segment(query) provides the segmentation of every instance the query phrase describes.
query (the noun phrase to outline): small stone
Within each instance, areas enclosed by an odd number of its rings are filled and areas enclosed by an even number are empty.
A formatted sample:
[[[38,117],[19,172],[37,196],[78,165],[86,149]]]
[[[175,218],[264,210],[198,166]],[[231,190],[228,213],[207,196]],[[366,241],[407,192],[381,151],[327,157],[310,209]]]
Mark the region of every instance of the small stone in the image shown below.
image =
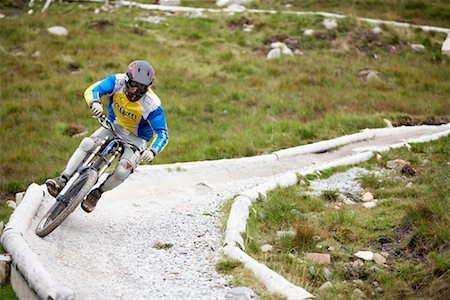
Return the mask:
[[[325,290],[331,288],[332,288],[332,283],[328,281],[324,283],[319,287],[319,290]]]
[[[379,287],[376,287],[375,290],[376,293],[383,293],[384,292],[383,288]]]
[[[36,52],[32,53],[31,57],[35,58],[39,57],[41,53],[39,52],[41,51],[34,51]]]
[[[401,174],[409,176],[414,176],[416,175],[416,171],[415,170],[410,164],[407,164],[403,166],[401,170]]]
[[[383,119],[384,123],[385,123],[387,128],[393,128],[394,127],[391,121],[387,119]]]
[[[16,207],[17,206],[15,201],[10,200],[9,199],[6,203],[8,207],[15,209]]]
[[[358,251],[353,255],[359,258],[363,259],[367,261],[369,261],[373,260],[374,253],[370,251]]]
[[[57,36],[64,36],[68,35],[68,31],[65,27],[61,26],[54,26],[50,27],[46,30],[51,34]]]
[[[328,280],[330,280],[332,276],[332,272],[327,268],[324,268],[323,273],[324,273],[324,277]]]
[[[33,9],[29,9],[31,10],[28,10],[27,14],[30,15],[34,14],[33,13]]]
[[[338,26],[336,19],[324,19],[323,24],[324,25],[326,29],[331,30],[336,29]]]
[[[397,159],[395,160],[391,160],[387,162],[386,167],[390,169],[394,169],[401,170],[405,165],[409,164],[409,162],[401,159]]]
[[[387,258],[389,257],[389,253],[385,251],[383,251],[379,253],[384,257]]]
[[[382,31],[382,29],[380,27],[376,27],[372,29],[372,32],[376,34],[380,34]]]
[[[376,206],[376,202],[374,201],[369,201],[371,202],[366,202],[362,204],[363,207],[368,208],[372,208]]]
[[[425,46],[421,44],[411,44],[411,48],[415,51],[417,52],[421,52],[425,50]]]
[[[310,266],[309,270],[310,274],[315,275],[315,267],[314,266]]]
[[[375,288],[376,287],[380,285],[379,284],[377,281],[373,281],[372,284]]]
[[[371,81],[380,79],[379,78],[379,75],[375,72],[370,72],[367,76],[367,81]]]
[[[352,281],[357,285],[364,285],[364,283],[361,279],[357,279]]]
[[[367,192],[361,197],[361,199],[364,203],[365,202],[373,201],[374,199],[373,195],[371,194],[373,193]]]
[[[408,182],[406,185],[406,188],[412,188],[413,184],[412,182]]]
[[[279,48],[273,48],[275,49],[271,49],[267,55],[266,59],[276,59],[280,57],[281,55],[281,49]]]
[[[353,296],[358,299],[361,299],[366,297],[366,295],[358,288],[356,288],[353,292]]]
[[[269,244],[265,244],[261,246],[260,249],[261,252],[266,253],[264,252],[269,252],[273,250],[273,246]]]
[[[376,157],[376,158],[379,163],[382,159],[382,156],[378,153],[377,152]]]
[[[306,36],[313,36],[314,34],[314,30],[312,29],[308,29],[304,30],[303,34]]]
[[[5,15],[1,13],[0,14],[0,19],[6,18],[5,17]]]
[[[234,287],[236,288],[231,288],[228,292],[226,296],[226,299],[231,300],[247,300],[251,299],[256,298],[256,294],[250,288],[244,287]]]
[[[376,253],[373,256],[373,260],[374,260],[376,264],[380,265],[384,265],[386,262],[386,258],[380,254]]]
[[[331,252],[335,251],[335,247],[331,246],[330,246],[326,249]]]
[[[351,263],[351,266],[356,269],[357,269],[363,266],[364,264],[364,262],[362,260],[359,259],[355,260],[355,261]]]
[[[329,254],[315,253],[306,253],[305,256],[310,260],[316,263],[321,264],[327,265],[331,263],[331,257]]]

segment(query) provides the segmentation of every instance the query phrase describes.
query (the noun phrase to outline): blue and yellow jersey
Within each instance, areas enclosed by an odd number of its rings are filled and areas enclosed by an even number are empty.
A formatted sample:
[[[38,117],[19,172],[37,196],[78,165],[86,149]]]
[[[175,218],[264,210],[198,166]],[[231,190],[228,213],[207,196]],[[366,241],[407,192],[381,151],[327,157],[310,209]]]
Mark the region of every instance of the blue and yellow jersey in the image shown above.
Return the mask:
[[[125,74],[116,74],[108,77],[102,81],[97,82],[90,86],[84,93],[84,97],[88,105],[93,101],[100,102],[100,98],[105,95],[109,97],[108,112],[108,119],[112,122],[121,126],[135,135],[151,142],[150,148],[154,150],[156,153],[160,153],[168,142],[168,132],[164,112],[161,106],[161,102],[158,96],[149,88],[147,92],[139,101],[133,102],[129,101],[124,93],[125,83]]]

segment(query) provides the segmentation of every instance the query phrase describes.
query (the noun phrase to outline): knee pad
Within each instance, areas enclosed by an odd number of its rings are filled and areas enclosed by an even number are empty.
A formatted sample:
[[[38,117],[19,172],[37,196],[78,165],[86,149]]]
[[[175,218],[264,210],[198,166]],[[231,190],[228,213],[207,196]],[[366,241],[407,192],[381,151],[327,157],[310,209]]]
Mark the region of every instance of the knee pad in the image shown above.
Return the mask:
[[[121,180],[125,180],[133,171],[135,169],[135,165],[130,161],[127,159],[121,159],[114,172],[114,175],[112,176],[117,176],[117,178]]]
[[[80,144],[79,148],[84,151],[88,152],[92,150],[95,146],[96,144],[96,140],[94,138],[90,137],[85,137]]]

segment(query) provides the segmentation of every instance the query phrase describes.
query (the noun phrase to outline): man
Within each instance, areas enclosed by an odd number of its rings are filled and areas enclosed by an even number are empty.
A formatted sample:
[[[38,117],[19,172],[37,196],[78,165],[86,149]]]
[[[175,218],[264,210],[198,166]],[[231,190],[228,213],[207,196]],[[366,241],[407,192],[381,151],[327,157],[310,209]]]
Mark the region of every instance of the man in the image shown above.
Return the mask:
[[[92,112],[94,118],[98,118],[104,113],[100,98],[105,95],[109,96],[108,113],[108,120],[115,124],[115,128],[121,136],[141,150],[135,153],[131,148],[126,146],[123,154],[116,168],[99,187],[91,191],[81,205],[84,210],[89,213],[93,211],[103,192],[113,189],[124,181],[133,171],[141,161],[151,162],[164,148],[168,141],[168,132],[164,112],[161,106],[161,102],[157,95],[150,88],[154,80],[154,70],[147,61],[137,60],[129,64],[125,74],[114,74],[101,81],[93,84],[84,92],[84,97]],[[56,197],[63,188],[70,177],[77,169],[88,155],[105,136],[112,136],[108,129],[101,127],[89,137],[84,138],[70,159],[65,169],[60,176],[46,181],[47,188],[50,194]]]

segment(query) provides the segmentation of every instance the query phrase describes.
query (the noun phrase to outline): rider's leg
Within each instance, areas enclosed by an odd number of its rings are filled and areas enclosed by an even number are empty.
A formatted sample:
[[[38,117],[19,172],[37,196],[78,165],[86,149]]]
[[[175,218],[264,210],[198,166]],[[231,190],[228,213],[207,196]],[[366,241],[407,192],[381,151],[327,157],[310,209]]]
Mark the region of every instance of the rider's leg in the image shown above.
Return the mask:
[[[90,151],[91,151],[98,145],[98,141],[108,136],[109,131],[103,128],[100,128],[89,137],[83,139],[79,146],[75,151],[69,160],[64,170],[61,175],[55,178],[49,179],[45,182],[47,186],[48,191],[52,196],[56,197],[65,185],[68,179],[78,168],[86,158]]]
[[[109,191],[124,182],[125,179],[132,173],[139,163],[139,159],[140,155],[134,152],[128,147],[124,149],[124,153],[115,169],[99,187],[91,191],[84,201],[82,203],[82,209],[89,213],[93,211],[103,192]]]

